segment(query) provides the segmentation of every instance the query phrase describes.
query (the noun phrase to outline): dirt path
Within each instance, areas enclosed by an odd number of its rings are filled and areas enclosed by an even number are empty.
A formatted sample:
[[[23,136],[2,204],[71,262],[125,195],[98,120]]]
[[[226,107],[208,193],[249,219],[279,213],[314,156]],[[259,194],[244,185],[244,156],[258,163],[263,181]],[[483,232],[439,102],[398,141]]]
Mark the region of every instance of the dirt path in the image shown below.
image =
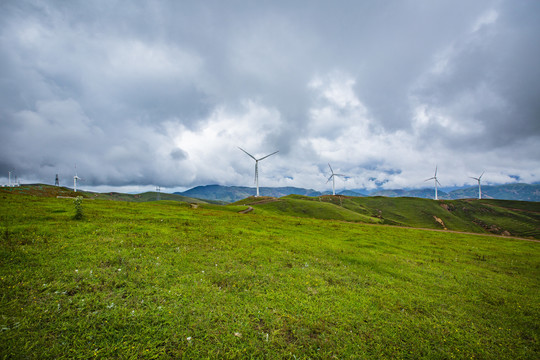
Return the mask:
[[[244,210],[237,212],[240,214],[245,214],[250,212],[254,210],[252,206],[249,205],[256,205],[263,204],[280,201],[279,199],[275,198],[268,198],[263,200],[254,202],[248,204],[244,204],[249,207],[248,208]]]
[[[253,207],[249,206],[248,207],[248,208],[244,210],[237,212],[240,214],[245,214],[250,212],[253,211]]]

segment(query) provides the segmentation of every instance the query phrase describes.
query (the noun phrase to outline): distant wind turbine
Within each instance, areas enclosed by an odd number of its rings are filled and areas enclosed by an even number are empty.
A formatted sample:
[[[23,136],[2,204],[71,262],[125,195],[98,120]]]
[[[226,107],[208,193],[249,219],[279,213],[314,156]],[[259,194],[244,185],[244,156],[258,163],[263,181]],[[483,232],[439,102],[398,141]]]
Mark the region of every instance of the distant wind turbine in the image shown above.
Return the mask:
[[[478,184],[479,191],[478,194],[478,199],[481,199],[481,179],[484,173],[484,172],[477,178],[473,177],[469,177],[476,180],[477,180]]]
[[[280,151],[276,151],[270,154],[258,159],[253,156],[243,149],[239,147],[237,147],[249,156],[254,160],[255,160],[255,173],[256,193],[256,197],[259,197],[259,190],[258,171],[258,162],[279,152]]]
[[[77,192],[77,181],[80,180],[82,181],[83,179],[79,177],[78,177],[77,173],[77,169],[75,164],[75,175],[73,179],[74,179],[74,192]]]
[[[331,180],[332,180],[333,188],[333,195],[335,195],[335,177],[338,176],[345,177],[345,175],[341,174],[334,173],[332,168],[331,167],[329,163],[328,165],[331,171],[331,174],[327,181],[327,183]]]
[[[435,184],[435,200],[439,200],[438,199],[437,185],[440,185],[440,183],[437,178],[437,165],[436,167],[434,176],[430,178],[425,180],[425,181],[434,180]]]

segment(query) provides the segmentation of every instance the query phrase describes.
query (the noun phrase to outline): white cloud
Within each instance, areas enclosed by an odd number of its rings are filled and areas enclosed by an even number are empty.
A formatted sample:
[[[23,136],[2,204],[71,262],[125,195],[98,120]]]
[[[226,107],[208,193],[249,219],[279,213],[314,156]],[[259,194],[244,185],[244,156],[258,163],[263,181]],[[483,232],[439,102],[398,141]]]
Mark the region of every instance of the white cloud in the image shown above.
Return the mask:
[[[472,28],[472,32],[476,32],[478,31],[485,26],[490,25],[496,22],[499,16],[499,13],[494,9],[490,9],[485,12],[477,19]]]

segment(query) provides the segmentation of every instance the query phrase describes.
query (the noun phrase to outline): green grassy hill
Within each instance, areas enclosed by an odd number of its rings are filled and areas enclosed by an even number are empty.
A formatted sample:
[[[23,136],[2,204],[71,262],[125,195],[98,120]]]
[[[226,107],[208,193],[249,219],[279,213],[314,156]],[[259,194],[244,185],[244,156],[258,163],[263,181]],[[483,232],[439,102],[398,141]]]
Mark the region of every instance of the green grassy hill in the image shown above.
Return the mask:
[[[530,202],[495,200],[441,200],[437,201],[426,199],[412,198],[363,197],[329,196],[311,197],[295,195],[290,195],[273,202],[264,202],[258,205],[255,198],[250,198],[235,204],[251,204],[257,212],[323,219],[330,219],[423,228],[482,233],[533,238],[540,239],[540,203]]]
[[[540,250],[538,242],[329,220],[279,215],[283,212],[326,210],[334,196],[327,203],[298,198],[278,202],[257,205],[254,212],[244,215],[235,212],[246,206],[191,205],[176,201],[142,202],[83,200],[83,220],[74,220],[74,199],[25,195],[2,191],[0,203],[0,358],[105,358],[146,359],[213,358],[320,359],[343,358],[379,359],[383,358],[450,359],[534,359],[540,356]],[[383,216],[394,206],[416,211],[416,203],[404,201],[383,208]],[[373,211],[366,203],[350,202],[356,213]],[[506,207],[490,202],[489,206],[507,211]],[[318,206],[307,206],[309,200]]]
[[[373,223],[383,223],[380,219],[373,217],[367,216],[358,212],[326,202],[318,202],[311,199],[296,195],[292,195],[271,201],[264,201],[258,204],[256,203],[252,204],[256,208],[255,212],[263,214],[277,214],[311,218],[320,219],[327,219]]]
[[[15,187],[0,187],[0,193],[9,193],[48,197],[70,197],[81,196],[88,199],[95,199],[110,200],[135,202],[158,201],[158,195],[160,200],[168,200],[193,203],[205,203],[224,204],[220,201],[203,200],[175,194],[162,193],[152,192],[147,192],[140,194],[130,194],[114,192],[102,193],[90,192],[82,190],[75,192],[71,188],[53,186],[44,184],[28,184]]]

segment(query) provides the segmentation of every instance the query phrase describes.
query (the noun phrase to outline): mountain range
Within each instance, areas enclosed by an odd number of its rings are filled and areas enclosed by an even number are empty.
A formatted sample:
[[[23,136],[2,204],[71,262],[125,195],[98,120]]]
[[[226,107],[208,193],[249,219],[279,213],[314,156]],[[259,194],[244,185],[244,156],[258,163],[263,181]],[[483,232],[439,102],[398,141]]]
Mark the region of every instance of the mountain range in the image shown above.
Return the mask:
[[[175,192],[177,194],[189,197],[216,201],[233,202],[255,195],[257,189],[250,187],[212,185],[204,185],[195,187],[184,192]],[[489,199],[532,201],[540,201],[540,184],[535,184],[513,183],[514,184],[494,185],[488,185],[482,186],[482,198]],[[430,188],[424,188],[422,189],[409,189],[377,190],[370,192],[366,192],[362,190],[344,190],[338,195],[359,197],[368,196],[405,197],[434,198],[434,189]],[[260,187],[260,195],[265,196],[280,197],[293,194],[308,196],[318,196],[331,194],[331,192],[321,192],[311,189],[292,187]],[[438,190],[438,199],[453,199],[474,198],[478,198],[478,187],[475,186],[456,189],[448,192]]]

